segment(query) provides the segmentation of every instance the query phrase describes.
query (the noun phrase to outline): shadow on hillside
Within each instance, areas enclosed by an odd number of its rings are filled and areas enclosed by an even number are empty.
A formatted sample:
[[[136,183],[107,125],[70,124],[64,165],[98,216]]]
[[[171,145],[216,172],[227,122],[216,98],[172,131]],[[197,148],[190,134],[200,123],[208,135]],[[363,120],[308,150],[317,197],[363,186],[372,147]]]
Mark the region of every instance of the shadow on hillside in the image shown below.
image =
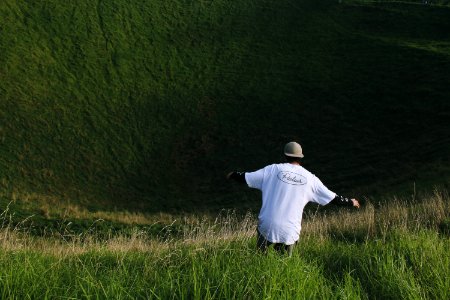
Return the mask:
[[[174,87],[165,97],[151,96],[135,112],[144,132],[153,132],[139,146],[137,162],[125,174],[123,188],[111,186],[113,198],[130,200],[127,204],[150,211],[201,211],[213,207],[240,206],[239,197],[226,196],[229,189],[222,176],[230,169],[253,170],[274,162],[279,155],[279,147],[287,136],[300,136],[308,153],[305,165],[320,177],[332,190],[347,191],[366,186],[387,187],[418,178],[425,162],[444,166],[450,143],[447,133],[448,102],[446,97],[449,93],[448,58],[405,45],[411,41],[427,43],[436,40],[447,41],[450,25],[449,10],[437,10],[436,19],[430,20],[422,15],[423,9],[419,7],[381,6],[330,6],[315,1],[295,2],[286,0],[281,2],[254,3],[244,7],[217,6],[214,14],[194,10],[186,12],[195,21],[184,27],[174,26],[167,34],[168,42],[165,78],[168,89]],[[192,70],[187,75],[169,66],[180,60]],[[360,234],[347,232],[333,238],[344,240],[361,240]]]

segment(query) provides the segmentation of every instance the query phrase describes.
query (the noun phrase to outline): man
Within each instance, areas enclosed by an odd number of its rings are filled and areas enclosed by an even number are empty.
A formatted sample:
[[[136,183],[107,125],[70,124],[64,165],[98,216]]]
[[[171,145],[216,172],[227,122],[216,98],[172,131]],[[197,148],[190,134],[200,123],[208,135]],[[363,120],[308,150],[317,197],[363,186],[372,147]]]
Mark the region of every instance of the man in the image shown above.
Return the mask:
[[[272,164],[254,172],[230,172],[226,177],[242,183],[246,183],[249,187],[258,189],[262,191],[262,206],[258,217],[257,238],[257,248],[265,252],[272,243],[278,252],[286,252],[291,256],[294,245],[299,239],[303,209],[308,202],[314,202],[322,205],[333,204],[358,208],[360,207],[359,201],[340,196],[330,190],[314,175],[301,166],[301,160],[304,156],[300,145],[295,142],[288,142],[284,148],[284,153],[287,163]]]

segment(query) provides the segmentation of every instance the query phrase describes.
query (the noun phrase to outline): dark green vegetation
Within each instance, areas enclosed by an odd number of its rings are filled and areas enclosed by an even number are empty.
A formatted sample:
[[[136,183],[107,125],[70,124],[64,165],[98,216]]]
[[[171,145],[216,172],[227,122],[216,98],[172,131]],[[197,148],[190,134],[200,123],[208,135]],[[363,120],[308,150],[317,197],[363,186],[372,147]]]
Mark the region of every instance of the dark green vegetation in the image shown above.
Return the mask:
[[[148,211],[231,207],[236,206],[253,207],[259,203],[255,194],[246,194],[224,182],[224,174],[230,169],[253,170],[281,159],[280,150],[286,141],[297,138],[304,147],[305,165],[336,191],[366,195],[406,188],[411,193],[413,180],[426,187],[449,182],[450,57],[450,8],[410,4],[340,4],[336,1],[314,0],[185,1],[181,0],[45,1],[1,0],[0,5],[0,187],[6,193],[0,197],[3,204],[9,202],[11,193],[48,195],[94,207],[101,205],[144,209]]]

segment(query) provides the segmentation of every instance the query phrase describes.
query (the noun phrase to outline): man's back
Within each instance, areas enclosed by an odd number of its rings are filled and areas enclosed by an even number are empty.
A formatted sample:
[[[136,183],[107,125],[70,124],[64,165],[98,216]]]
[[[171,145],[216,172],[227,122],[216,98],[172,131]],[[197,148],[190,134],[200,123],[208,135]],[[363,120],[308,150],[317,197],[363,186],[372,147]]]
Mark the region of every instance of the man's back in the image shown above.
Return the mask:
[[[296,142],[289,142],[284,147],[284,154],[287,163],[277,164],[273,164],[254,172],[231,172],[227,174],[227,179],[231,179],[241,183],[247,183],[249,187],[258,189],[262,191],[262,205],[259,217],[257,240],[257,246],[261,251],[265,251],[272,244],[277,251],[283,251],[292,254],[293,245],[299,238],[302,217],[304,206],[311,201],[323,205],[330,203],[342,206],[352,206],[358,208],[360,207],[358,200],[337,195],[324,186],[322,182],[313,174],[308,171],[301,166],[301,159],[304,158],[302,147]]]
[[[260,211],[258,228],[261,234],[270,242],[275,243],[293,244],[298,240],[301,227],[302,214],[305,205],[311,201],[324,205],[330,202],[337,195],[327,189],[317,177],[299,165],[288,163],[270,165],[255,172],[245,174],[246,183],[251,187],[262,191],[262,206]]]

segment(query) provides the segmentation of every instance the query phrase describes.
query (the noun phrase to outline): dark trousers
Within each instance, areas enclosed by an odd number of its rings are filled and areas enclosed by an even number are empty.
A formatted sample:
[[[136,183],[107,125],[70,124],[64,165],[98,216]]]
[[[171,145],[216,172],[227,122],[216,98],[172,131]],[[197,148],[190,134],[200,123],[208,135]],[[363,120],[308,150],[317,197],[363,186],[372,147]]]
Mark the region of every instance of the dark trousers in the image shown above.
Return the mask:
[[[273,245],[274,249],[281,254],[288,254],[288,256],[292,256],[293,249],[295,244],[289,245],[288,245],[281,243],[273,243],[265,239],[265,238],[257,229],[257,248],[264,253],[266,253],[269,246]]]

